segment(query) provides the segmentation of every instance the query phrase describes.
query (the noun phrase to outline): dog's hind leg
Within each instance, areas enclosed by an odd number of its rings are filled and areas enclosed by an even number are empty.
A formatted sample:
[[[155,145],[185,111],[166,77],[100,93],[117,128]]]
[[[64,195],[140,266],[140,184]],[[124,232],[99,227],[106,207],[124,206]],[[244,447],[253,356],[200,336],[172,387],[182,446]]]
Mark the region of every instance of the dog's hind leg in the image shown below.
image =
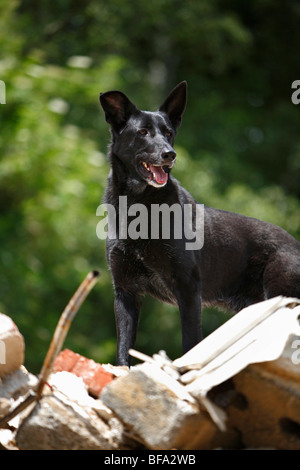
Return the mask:
[[[263,284],[265,297],[269,298],[281,295],[289,297],[295,297],[300,298],[300,252],[292,253],[283,251],[276,254],[267,264],[263,276]]]
[[[177,299],[180,312],[181,321],[182,337],[182,346],[183,354],[189,350],[201,341],[202,337],[201,324],[201,296],[198,290],[193,291],[190,289],[185,289],[182,285],[180,290],[177,294]]]
[[[115,289],[115,302],[114,304],[116,321],[117,333],[117,365],[130,365],[130,357],[128,353],[128,350],[133,347],[135,343],[139,319],[141,304],[139,297],[127,292],[122,289]]]

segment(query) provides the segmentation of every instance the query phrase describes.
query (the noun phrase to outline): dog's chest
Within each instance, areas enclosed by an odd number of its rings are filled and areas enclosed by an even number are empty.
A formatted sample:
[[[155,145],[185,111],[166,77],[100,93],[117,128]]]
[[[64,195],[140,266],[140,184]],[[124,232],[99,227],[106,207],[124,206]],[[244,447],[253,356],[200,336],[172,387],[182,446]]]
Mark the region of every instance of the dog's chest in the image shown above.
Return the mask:
[[[137,248],[135,248],[134,251],[133,256],[135,259],[135,260],[139,262],[139,261],[143,263],[145,259],[145,254],[144,250]]]
[[[113,259],[113,274],[117,284],[125,289],[133,290],[137,293],[142,294],[148,293],[162,301],[170,303],[175,303],[174,286],[174,279],[173,274],[174,270],[170,250],[159,244],[154,244],[149,241],[145,243],[135,242],[122,244],[122,248],[120,251],[120,245]]]

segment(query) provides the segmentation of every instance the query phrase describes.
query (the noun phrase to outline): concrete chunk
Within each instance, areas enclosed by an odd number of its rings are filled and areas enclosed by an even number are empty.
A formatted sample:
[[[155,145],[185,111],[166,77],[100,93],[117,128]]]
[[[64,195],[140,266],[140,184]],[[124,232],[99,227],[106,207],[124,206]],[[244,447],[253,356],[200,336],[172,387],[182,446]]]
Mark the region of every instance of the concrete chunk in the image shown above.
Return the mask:
[[[16,441],[18,448],[26,450],[104,450],[125,449],[133,443],[124,434],[124,428],[122,424],[109,409],[106,410],[102,402],[89,396],[82,379],[66,372],[59,372],[50,377],[50,383],[53,390],[43,395],[39,402],[34,404],[31,409],[25,410],[21,424],[17,430]]]
[[[230,424],[240,430],[243,445],[250,447],[270,447],[285,450],[300,450],[300,372],[299,365],[293,364],[292,359],[293,350],[290,342],[283,354],[278,360],[249,366],[232,379],[237,396],[227,410]]]
[[[99,417],[92,416],[92,413],[87,413],[85,418],[79,414],[72,408],[68,407],[56,397],[44,396],[26,419],[22,423],[18,431],[16,439],[17,446],[21,449],[32,450],[87,450],[110,449],[115,447],[109,438],[108,427]]]
[[[126,376],[116,379],[103,390],[100,398],[119,418],[130,429],[133,434],[138,436],[147,448],[154,449],[206,449],[221,445],[225,447],[232,445],[236,438],[233,432],[221,433],[205,412],[201,411],[195,401],[188,401],[181,398],[180,384],[155,366],[148,364],[144,364],[132,369]]]
[[[15,370],[20,368],[24,361],[24,354],[25,348],[24,339],[14,322],[9,317],[5,315],[0,313],[0,378],[9,373]]]

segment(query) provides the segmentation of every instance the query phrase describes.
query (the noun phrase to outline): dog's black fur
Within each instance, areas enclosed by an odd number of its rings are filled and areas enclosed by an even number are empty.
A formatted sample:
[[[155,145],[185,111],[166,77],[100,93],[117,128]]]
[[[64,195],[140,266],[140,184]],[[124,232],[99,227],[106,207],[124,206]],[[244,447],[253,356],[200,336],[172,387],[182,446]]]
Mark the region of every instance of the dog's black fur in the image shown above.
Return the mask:
[[[141,305],[141,295],[148,293],[162,301],[178,305],[181,317],[183,353],[187,351],[201,340],[201,304],[218,305],[236,312],[251,304],[279,295],[300,297],[300,243],[281,228],[255,219],[205,206],[204,243],[203,249],[191,251],[185,249],[185,239],[136,239],[107,239],[107,258],[113,279],[115,294],[115,312],[118,338],[117,355],[117,364],[130,364],[128,349],[134,347]],[[186,106],[187,92],[187,82],[181,82],[172,91],[157,112],[140,111],[121,91],[110,91],[99,95],[107,122],[111,125],[112,141],[110,151],[111,170],[105,195],[105,202],[113,205],[118,213],[119,196],[127,196],[129,205],[140,202],[150,209],[151,204],[196,204],[193,197],[169,174],[175,160],[174,139]]]

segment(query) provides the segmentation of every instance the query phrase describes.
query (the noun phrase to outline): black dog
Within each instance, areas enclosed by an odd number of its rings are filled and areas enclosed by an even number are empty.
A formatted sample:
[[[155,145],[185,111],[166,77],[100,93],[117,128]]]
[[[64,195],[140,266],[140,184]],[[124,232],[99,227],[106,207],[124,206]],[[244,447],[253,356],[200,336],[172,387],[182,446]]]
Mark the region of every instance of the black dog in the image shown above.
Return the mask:
[[[120,237],[121,226],[116,226],[116,236],[107,239],[107,257],[113,279],[115,294],[115,311],[118,339],[117,364],[129,364],[128,348],[134,347],[140,311],[142,295],[148,293],[162,301],[178,305],[181,317],[183,353],[187,351],[201,340],[201,304],[222,306],[235,312],[251,304],[279,295],[300,297],[300,243],[281,228],[255,219],[205,206],[204,211],[204,246],[200,249],[186,249],[187,237],[183,234],[181,238],[175,236],[174,231],[170,231],[169,239],[158,237],[130,238]],[[110,91],[99,95],[107,122],[111,125],[112,141],[110,151],[111,170],[105,195],[105,202],[115,207],[117,218],[120,214],[120,196],[127,196],[128,207],[138,203],[150,210],[153,204],[178,205],[182,208],[191,203],[195,213],[196,203],[192,197],[170,174],[176,155],[172,145],[186,105],[187,83],[183,82],[174,88],[157,112],[140,111],[121,91]],[[151,219],[149,215],[148,233],[151,234]]]

